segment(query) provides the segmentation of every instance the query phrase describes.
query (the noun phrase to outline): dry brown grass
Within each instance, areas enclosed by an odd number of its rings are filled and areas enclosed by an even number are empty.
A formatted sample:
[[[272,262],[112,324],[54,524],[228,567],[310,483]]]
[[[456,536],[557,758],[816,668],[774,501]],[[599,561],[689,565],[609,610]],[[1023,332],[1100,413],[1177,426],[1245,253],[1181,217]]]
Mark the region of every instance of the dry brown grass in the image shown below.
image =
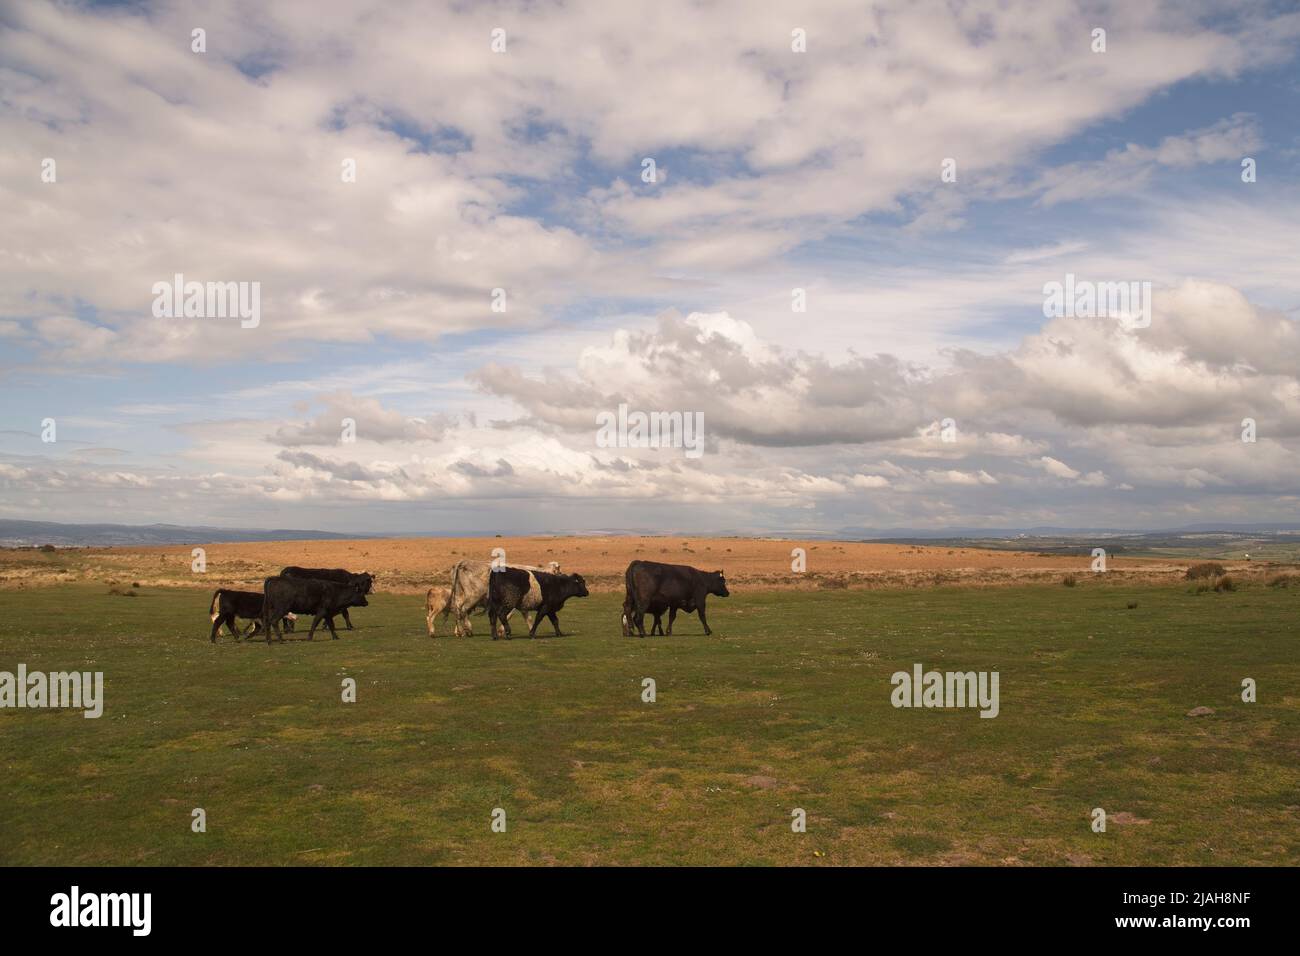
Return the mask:
[[[1112,557],[1106,574],[1091,574],[1089,555],[1052,555],[1032,552],[829,541],[727,538],[533,536],[529,537],[382,539],[206,544],[207,573],[191,573],[191,546],[60,549],[55,553],[0,548],[0,589],[78,582],[137,581],[149,586],[259,587],[262,579],[288,565],[342,567],[375,573],[377,590],[389,593],[422,593],[431,585],[445,582],[452,565],[464,558],[488,560],[494,547],[503,547],[511,562],[537,564],[558,560],[564,570],[581,571],[594,591],[621,590],[627,562],[639,558],[724,570],[731,586],[759,590],[824,590],[1039,584],[1059,584],[1063,575],[1076,576],[1079,583],[1170,583],[1183,575],[1184,561]],[[807,572],[791,572],[791,550],[799,546],[807,551]],[[1267,573],[1258,561],[1255,567],[1232,570]]]
[[[1217,562],[1205,562],[1190,566],[1185,573],[1186,580],[1194,580],[1208,578],[1215,578],[1225,574],[1225,569],[1223,565]]]

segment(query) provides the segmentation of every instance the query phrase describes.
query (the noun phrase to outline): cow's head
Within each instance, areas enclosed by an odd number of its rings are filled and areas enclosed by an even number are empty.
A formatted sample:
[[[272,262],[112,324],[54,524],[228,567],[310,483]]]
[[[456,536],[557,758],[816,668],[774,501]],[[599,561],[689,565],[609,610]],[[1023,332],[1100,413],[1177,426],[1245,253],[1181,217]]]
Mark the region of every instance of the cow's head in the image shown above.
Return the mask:
[[[361,584],[349,584],[343,590],[341,596],[346,606],[361,607],[369,606],[366,597],[366,591]]]
[[[585,581],[581,575],[577,574],[572,574],[563,577],[564,582],[563,591],[565,597],[587,597],[589,594]]]
[[[353,583],[360,587],[364,595],[373,592],[374,575],[368,572],[363,572],[358,574],[353,575]]]
[[[719,570],[707,574],[706,593],[722,597],[729,597],[729,592],[727,588],[723,571]]]

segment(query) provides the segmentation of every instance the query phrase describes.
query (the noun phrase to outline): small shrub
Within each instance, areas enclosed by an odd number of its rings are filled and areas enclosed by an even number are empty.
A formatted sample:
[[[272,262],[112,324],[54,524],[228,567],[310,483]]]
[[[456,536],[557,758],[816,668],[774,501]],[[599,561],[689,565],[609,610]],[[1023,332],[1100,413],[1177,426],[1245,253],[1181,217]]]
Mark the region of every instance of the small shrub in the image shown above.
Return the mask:
[[[1129,601],[1126,607],[1131,610],[1138,608],[1138,602],[1134,601]]]
[[[1237,584],[1230,576],[1225,574],[1215,581],[1214,588],[1215,592],[1232,592],[1237,590]]]
[[[1077,585],[1077,578],[1072,573],[1064,577],[1062,581],[1063,586],[1072,588]]]
[[[1225,574],[1225,570],[1222,565],[1216,562],[1205,562],[1188,567],[1185,576],[1187,580],[1195,580],[1205,578],[1212,578],[1221,576]]]
[[[1288,573],[1281,573],[1271,578],[1267,583],[1269,587],[1280,588],[1286,588],[1300,583],[1300,577],[1294,574]]]

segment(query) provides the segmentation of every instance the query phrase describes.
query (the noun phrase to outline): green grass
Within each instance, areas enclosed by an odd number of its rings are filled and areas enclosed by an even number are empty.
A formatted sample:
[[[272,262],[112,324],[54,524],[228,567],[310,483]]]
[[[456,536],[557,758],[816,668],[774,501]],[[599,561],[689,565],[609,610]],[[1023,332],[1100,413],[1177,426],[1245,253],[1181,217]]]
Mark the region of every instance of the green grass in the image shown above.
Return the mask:
[[[0,710],[0,864],[898,864],[902,863],[1297,864],[1300,856],[1300,590],[1248,586],[1235,593],[1194,595],[1185,588],[1056,587],[740,594],[710,603],[714,638],[704,638],[697,619],[679,619],[675,638],[621,638],[618,594],[572,602],[561,616],[568,638],[490,642],[481,617],[473,640],[425,637],[421,597],[377,595],[339,641],[208,644],[208,592],[143,588],[136,598],[107,596],[103,587],[68,586],[0,592],[0,670],[103,670],[107,705],[99,721],[71,711]],[[989,721],[972,710],[895,710],[889,676],[918,662],[939,670],[999,670],[1002,714]],[[1259,703],[1240,702],[1242,677],[1258,681]],[[1094,806],[1113,819],[1104,835],[1089,829]],[[341,680],[356,678],[359,702],[341,703]],[[807,811],[808,833],[789,830],[794,807]],[[207,833],[189,830],[194,807],[207,810]],[[494,807],[507,810],[507,833],[489,830]],[[657,680],[657,703],[641,702],[643,677]],[[1198,704],[1215,708],[1211,717],[1185,717]]]

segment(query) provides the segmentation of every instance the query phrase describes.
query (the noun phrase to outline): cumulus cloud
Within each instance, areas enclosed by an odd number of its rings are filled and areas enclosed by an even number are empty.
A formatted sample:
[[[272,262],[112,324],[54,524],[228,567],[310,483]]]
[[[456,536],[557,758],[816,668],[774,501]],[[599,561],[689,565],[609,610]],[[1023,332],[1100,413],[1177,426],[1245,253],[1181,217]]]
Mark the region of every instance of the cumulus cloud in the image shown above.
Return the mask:
[[[556,371],[535,379],[518,370],[489,364],[472,377],[485,391],[517,401],[533,418],[564,428],[593,430],[597,413],[613,411],[622,403],[643,411],[703,412],[709,436],[762,446],[816,445],[889,439],[910,435],[926,420],[911,380],[917,372],[890,356],[854,356],[834,364],[824,356],[790,352],[760,340],[750,326],[728,314],[692,314],[686,318],[663,314],[652,332],[618,331],[608,345],[586,348],[576,359],[576,376]]]
[[[1248,10],[1218,22],[1158,6],[1114,4],[1103,17],[1125,39],[1124,56],[1096,57],[1081,41],[1098,17],[1092,9],[1022,2],[927,9],[902,0],[875,6],[870,17],[840,3],[817,2],[799,9],[812,51],[791,55],[789,15],[736,0],[702,6],[684,0],[649,4],[508,5],[491,21],[508,23],[509,53],[490,52],[487,17],[470,4],[360,3],[325,14],[297,3],[214,8],[186,1],[149,9],[24,4],[8,11],[0,48],[5,64],[0,144],[0,193],[8,217],[0,248],[0,310],[8,337],[19,323],[50,359],[64,362],[229,360],[307,342],[435,341],[451,333],[532,326],[580,296],[635,295],[663,289],[663,272],[705,274],[771,259],[871,212],[894,212],[901,196],[919,204],[918,224],[952,228],[962,202],[934,189],[938,158],[953,156],[969,181],[994,183],[1036,151],[1179,81],[1266,66],[1287,55],[1300,26],[1295,16]],[[1067,168],[1043,188],[1050,197],[1071,183],[1114,181],[1114,164],[1178,166],[1213,161],[1253,142],[1250,121],[1236,116],[1219,125],[1122,152],[1092,169]],[[264,317],[257,329],[236,329],[228,319],[153,319],[150,288],[178,272],[198,281],[259,281]],[[666,176],[651,188],[640,180],[641,160],[658,154]],[[209,52],[196,56],[185,41],[196,22],[208,24]],[[32,157],[56,159],[58,184],[41,183]],[[595,188],[573,175],[581,162],[606,181]],[[505,289],[508,308],[492,311],[492,290]],[[356,182],[341,178],[344,160],[356,161]],[[68,314],[76,301],[91,305],[94,314]],[[552,197],[543,218],[534,191]]]
[[[1236,515],[1295,504],[1300,393],[1294,250],[1300,241],[1295,193],[1163,190],[1270,146],[1264,109],[1114,135],[1113,123],[1188,81],[1222,83],[1293,58],[1300,16],[1275,7],[1107,3],[876,3],[868,13],[828,0],[799,7],[809,53],[790,52],[790,13],[742,1],[499,5],[371,3],[341,7],[279,3],[218,8],[183,0],[162,6],[26,5],[5,10],[0,38],[0,334],[8,414],[0,434],[2,508],[70,514],[72,506],[191,520],[197,507],[226,524],[290,509],[371,530],[368,514],[390,514],[400,530],[430,513],[474,531],[499,519],[520,528],[710,521],[716,527],[857,527],[886,523],[1053,523],[1062,508],[1109,516],[1121,491],[1133,521],[1155,521],[1184,508]],[[1041,318],[1039,289],[1068,271],[1096,280],[1150,279],[1156,290],[1150,327],[1136,329],[1106,318]],[[224,318],[155,319],[150,288],[180,272],[189,280],[259,281],[263,316],[255,329]],[[595,417],[621,406],[703,414],[703,458],[672,448],[598,447]],[[1016,239],[985,243],[981,210],[1004,201],[1017,218]],[[1124,222],[1065,218],[1115,196]],[[60,443],[45,448],[33,427],[48,413],[60,417]],[[1116,47],[1097,57],[1086,40],[1103,20]],[[208,53],[192,54],[185,39],[200,21],[208,28]],[[487,30],[505,24],[510,52],[491,53]],[[57,183],[40,182],[40,158],[57,160]],[[791,286],[808,292],[808,312],[791,312]],[[938,181],[943,159],[956,160],[958,183]],[[1244,417],[1258,423],[1258,442],[1239,441]],[[658,181],[641,181],[643,159],[657,159]],[[85,394],[114,396],[91,416]]]
[[[1043,456],[1035,464],[1054,476],[1069,479],[1073,479],[1079,477],[1080,473],[1057,459],[1047,456]]]
[[[281,426],[270,438],[271,443],[287,447],[341,444],[346,431],[353,439],[379,443],[426,441],[438,441],[446,431],[447,421],[442,415],[429,419],[407,417],[393,410],[384,408],[376,398],[355,396],[348,390],[321,395],[317,402],[326,407],[317,417],[302,424]]]

